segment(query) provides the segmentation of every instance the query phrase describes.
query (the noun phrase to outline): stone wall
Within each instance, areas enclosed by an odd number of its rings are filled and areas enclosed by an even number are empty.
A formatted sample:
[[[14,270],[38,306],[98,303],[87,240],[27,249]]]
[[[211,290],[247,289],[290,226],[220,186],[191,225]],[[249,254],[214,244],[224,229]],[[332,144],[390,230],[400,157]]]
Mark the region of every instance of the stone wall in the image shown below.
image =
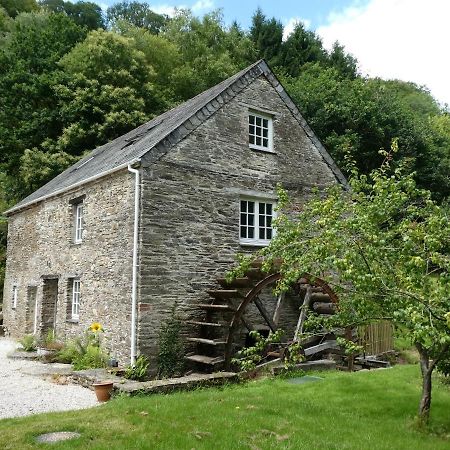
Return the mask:
[[[130,344],[131,288],[134,176],[125,170],[32,206],[11,216],[8,225],[8,246],[6,276],[4,290],[4,319],[8,332],[14,337],[19,337],[34,329],[33,305],[28,304],[33,297],[32,286],[36,287],[38,327],[38,333],[45,332],[45,322],[52,318],[43,316],[42,306],[51,296],[51,280],[57,278],[57,290],[56,335],[61,338],[69,338],[81,335],[94,320],[100,322],[105,327],[104,340],[111,353],[123,363],[129,363]],[[84,195],[84,225],[83,238],[81,244],[74,244],[73,233],[73,206],[69,201]],[[81,293],[79,322],[70,322],[71,281],[74,277],[81,280]],[[16,310],[12,308],[13,285],[19,290]],[[46,311],[49,317],[51,308]]]
[[[152,159],[152,151],[143,161],[143,187],[141,228],[140,280],[139,347],[146,355],[155,356],[157,352],[157,338],[160,325],[167,317],[174,302],[178,302],[178,313],[183,320],[202,317],[203,313],[196,308],[196,304],[208,300],[206,290],[217,286],[215,280],[234,265],[236,253],[254,251],[254,247],[239,245],[239,205],[241,196],[276,198],[276,184],[282,182],[294,201],[301,204],[308,198],[313,187],[323,188],[337,182],[335,177],[315,146],[270,83],[262,76],[245,88],[158,160]],[[273,112],[274,153],[248,149],[248,108]],[[286,308],[292,308],[291,319],[298,314],[296,301],[286,302]],[[186,324],[183,334],[192,334],[192,328]]]

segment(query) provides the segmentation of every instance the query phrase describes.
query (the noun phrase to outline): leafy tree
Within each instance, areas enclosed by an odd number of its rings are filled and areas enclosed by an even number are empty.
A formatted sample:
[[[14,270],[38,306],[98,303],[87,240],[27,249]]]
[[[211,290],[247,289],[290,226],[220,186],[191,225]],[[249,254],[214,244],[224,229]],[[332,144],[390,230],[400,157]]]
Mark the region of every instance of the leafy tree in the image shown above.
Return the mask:
[[[305,29],[304,25],[300,22],[296,24],[293,32],[289,36],[282,46],[281,53],[281,64],[286,70],[288,74],[294,77],[298,76],[303,65],[307,63],[321,62],[325,62],[327,58],[327,54],[323,46],[320,38],[313,32]]]
[[[0,8],[4,8],[10,17],[15,18],[19,14],[23,12],[30,12],[38,10],[38,5],[36,0],[0,0]]]
[[[385,81],[379,79],[347,78],[342,76],[337,68],[323,68],[319,63],[305,65],[297,78],[284,77],[284,84],[308,122],[327,147],[339,166],[344,167],[346,154],[350,152],[361,172],[368,173],[381,164],[380,149],[388,149],[393,139],[398,138],[400,150],[398,158],[409,161],[411,170],[419,169],[427,161],[421,161],[419,156],[425,154],[430,145],[430,133],[428,125],[403,99],[401,95],[395,93]],[[423,184],[419,170],[416,178]]]
[[[106,15],[108,23],[112,26],[114,26],[121,21],[125,21],[137,27],[148,29],[152,34],[157,34],[161,32],[169,20],[169,18],[165,15],[158,14],[151,10],[150,6],[146,3],[125,0],[115,4],[107,9]]]
[[[181,10],[170,22],[164,35],[178,47],[184,64],[176,68],[171,77],[171,85],[177,98],[183,100],[190,98],[237,72],[241,67],[238,62],[242,47],[235,54],[231,49],[233,40],[229,38],[224,26],[222,14],[218,11],[207,14],[201,19],[195,17],[187,10]]]
[[[283,32],[283,27],[282,23],[274,18],[268,20],[259,7],[252,18],[252,25],[250,29],[250,36],[258,52],[259,57],[267,60],[271,65],[276,66],[279,64],[281,55]]]
[[[63,75],[57,64],[60,58],[70,50],[74,45],[85,37],[85,30],[77,25],[69,18],[61,14],[32,13],[19,15],[14,21],[11,30],[0,44],[0,96],[2,100],[0,111],[0,168],[4,170],[8,177],[8,186],[4,188],[7,194],[8,200],[19,198],[28,193],[19,176],[20,168],[20,160],[26,149],[38,147],[47,139],[55,139],[61,131],[60,113],[54,87],[62,82]]]
[[[100,28],[105,28],[105,24],[101,7],[94,2],[78,1],[74,3],[62,0],[40,0],[40,5],[46,9],[53,12],[65,14],[77,23],[78,25],[86,27],[88,30],[92,30]]]
[[[328,65],[337,69],[342,76],[353,79],[357,76],[358,66],[357,60],[352,55],[345,53],[343,46],[336,41],[333,45],[332,49],[328,56]]]
[[[365,324],[380,320],[388,320],[405,331],[418,350],[423,383],[419,411],[420,419],[426,422],[429,416],[431,404],[432,373],[438,363],[450,356],[450,256],[450,224],[448,211],[433,202],[428,191],[419,190],[411,174],[403,176],[401,168],[391,171],[390,162],[391,155],[384,152],[386,159],[382,166],[368,175],[360,175],[353,169],[350,181],[351,191],[336,186],[323,193],[317,193],[293,218],[286,193],[281,190],[277,224],[277,235],[263,252],[268,266],[281,259],[281,280],[277,288],[281,292],[306,273],[325,280],[334,288],[339,297],[339,308],[337,314],[328,318],[311,315],[305,326],[312,330],[325,326],[329,329]]]
[[[133,40],[110,32],[99,30],[91,32],[85,40],[77,45],[61,59],[60,65],[69,81],[56,87],[56,93],[60,102],[60,111],[64,129],[55,141],[44,143],[51,152],[64,152],[74,155],[79,155],[111,140],[145,122],[148,118],[161,112],[165,107],[164,101],[158,95],[152,83],[154,75],[152,67],[146,63],[144,54],[135,48]]]

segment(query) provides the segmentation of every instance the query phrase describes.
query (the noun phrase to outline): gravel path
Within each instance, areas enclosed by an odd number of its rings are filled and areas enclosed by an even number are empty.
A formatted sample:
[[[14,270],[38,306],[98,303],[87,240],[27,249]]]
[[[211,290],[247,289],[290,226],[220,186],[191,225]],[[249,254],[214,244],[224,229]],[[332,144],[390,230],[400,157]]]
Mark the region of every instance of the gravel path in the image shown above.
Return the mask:
[[[94,392],[86,388],[76,385],[60,385],[43,379],[38,375],[45,372],[45,365],[36,361],[16,360],[8,359],[7,354],[13,351],[17,346],[14,341],[4,338],[0,338],[0,419],[23,416],[52,411],[63,411],[87,408],[98,404]]]

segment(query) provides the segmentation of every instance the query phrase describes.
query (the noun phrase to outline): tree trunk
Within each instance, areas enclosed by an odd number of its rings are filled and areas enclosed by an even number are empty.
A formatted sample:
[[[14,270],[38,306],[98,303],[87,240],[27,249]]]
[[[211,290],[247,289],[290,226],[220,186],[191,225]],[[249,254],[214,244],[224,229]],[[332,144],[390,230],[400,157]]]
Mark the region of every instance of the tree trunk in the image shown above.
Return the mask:
[[[434,368],[434,364],[430,366],[430,360],[429,355],[426,349],[420,344],[416,343],[416,348],[418,349],[420,357],[420,364],[422,376],[422,391],[418,414],[421,423],[426,424],[428,421],[430,413],[432,395],[432,373]]]

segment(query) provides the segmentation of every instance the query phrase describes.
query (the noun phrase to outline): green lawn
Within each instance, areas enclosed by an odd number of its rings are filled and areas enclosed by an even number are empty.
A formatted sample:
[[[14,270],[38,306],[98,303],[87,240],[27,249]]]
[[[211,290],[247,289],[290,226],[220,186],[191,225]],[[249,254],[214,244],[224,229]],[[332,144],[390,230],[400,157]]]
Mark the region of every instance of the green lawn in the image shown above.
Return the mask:
[[[331,372],[321,374],[323,381],[300,385],[290,384],[284,379],[267,379],[219,389],[206,389],[193,392],[130,398],[117,398],[97,408],[77,412],[45,414],[27,418],[0,420],[0,449],[50,448],[111,449],[279,449],[387,449],[391,450],[404,449],[450,449],[450,387],[435,382],[431,424],[428,432],[416,430],[414,419],[420,388],[418,366],[398,366],[393,369],[353,373]],[[34,436],[50,431],[79,431],[83,437],[66,443],[47,445],[34,443]]]

